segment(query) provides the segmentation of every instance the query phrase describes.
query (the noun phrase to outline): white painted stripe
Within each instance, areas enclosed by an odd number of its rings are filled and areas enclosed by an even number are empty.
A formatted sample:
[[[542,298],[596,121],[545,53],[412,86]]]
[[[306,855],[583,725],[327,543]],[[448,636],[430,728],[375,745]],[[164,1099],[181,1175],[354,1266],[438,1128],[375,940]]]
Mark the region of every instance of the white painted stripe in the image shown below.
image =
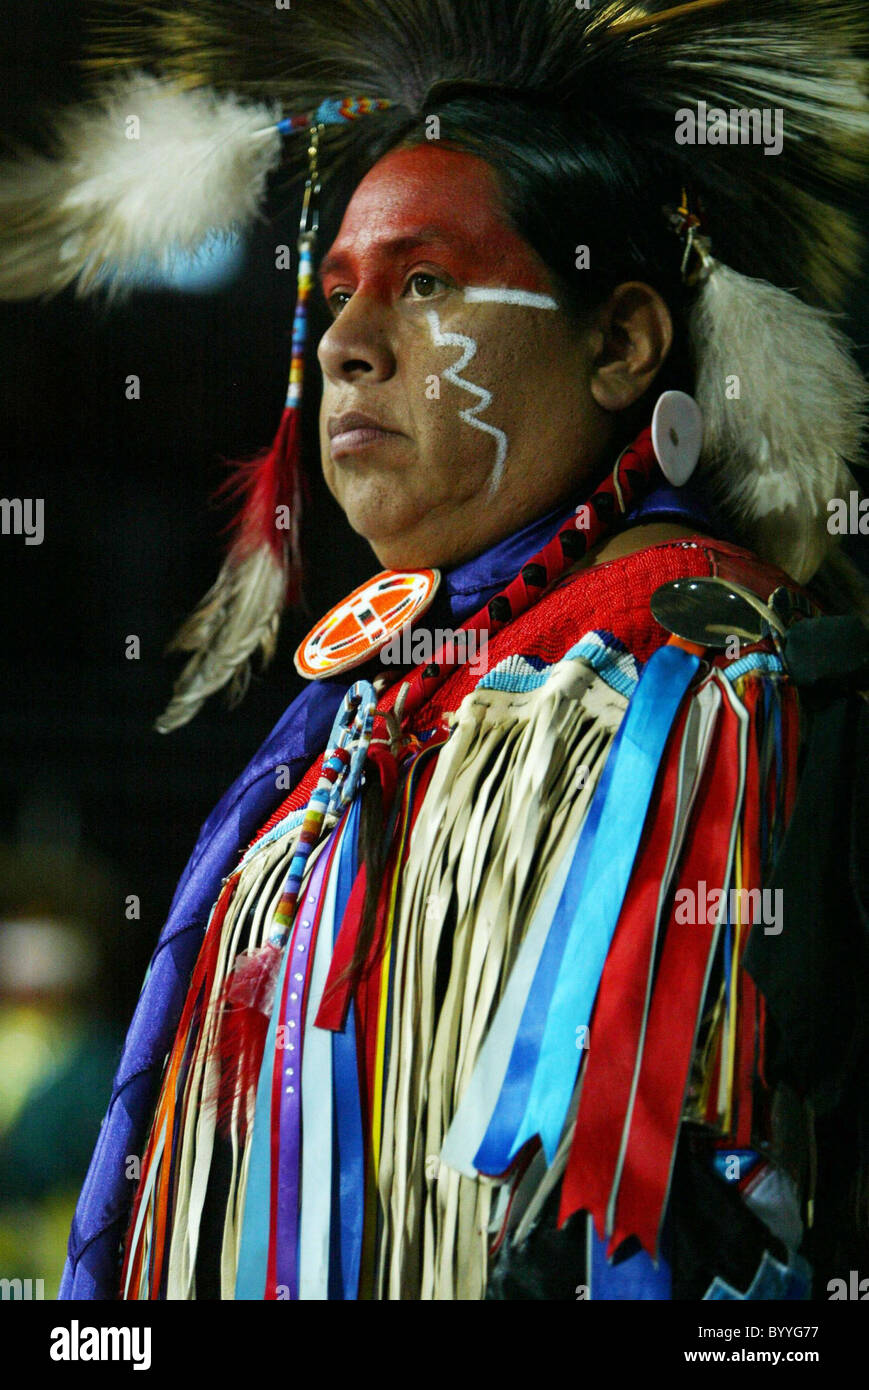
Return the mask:
[[[464,292],[464,299],[469,302],[494,302],[552,310],[558,309],[557,301],[548,295],[506,288],[482,287],[467,287]]]
[[[462,356],[441,374],[447,380],[478,397],[478,403],[459,412],[460,418],[470,425],[493,436],[496,441],[496,457],[490,478],[489,493],[494,494],[501,482],[507,450],[507,436],[503,430],[477,418],[478,414],[488,408],[492,400],[491,392],[469,381],[460,374],[477,353],[476,341],[463,333],[443,332],[436,310],[428,310],[427,316],[433,340],[437,346],[455,346],[462,349]]]

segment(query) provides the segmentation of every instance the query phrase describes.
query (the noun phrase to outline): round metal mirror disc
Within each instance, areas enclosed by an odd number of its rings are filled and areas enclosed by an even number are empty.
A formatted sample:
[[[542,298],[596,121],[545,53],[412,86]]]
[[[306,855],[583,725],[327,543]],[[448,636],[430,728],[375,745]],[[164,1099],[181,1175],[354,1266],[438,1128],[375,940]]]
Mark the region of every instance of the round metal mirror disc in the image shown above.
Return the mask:
[[[744,642],[757,642],[762,637],[764,628],[762,616],[723,580],[712,577],[692,577],[672,581],[657,589],[651,598],[651,610],[656,620],[671,633],[696,644],[723,649],[734,635]]]

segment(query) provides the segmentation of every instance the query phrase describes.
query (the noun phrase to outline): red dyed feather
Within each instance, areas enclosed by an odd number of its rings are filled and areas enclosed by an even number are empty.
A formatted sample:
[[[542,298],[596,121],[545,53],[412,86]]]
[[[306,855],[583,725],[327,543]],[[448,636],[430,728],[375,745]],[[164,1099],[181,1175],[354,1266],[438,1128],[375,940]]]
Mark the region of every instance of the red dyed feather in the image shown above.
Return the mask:
[[[222,991],[219,1005],[222,1015],[218,1044],[220,1075],[217,1116],[219,1129],[227,1136],[231,1132],[235,1105],[238,1100],[238,1131],[242,1137],[246,1132],[248,1107],[258,1083],[282,956],[282,950],[268,942],[263,948],[240,953]]]
[[[301,445],[299,411],[288,406],[283,413],[277,433],[271,446],[250,460],[237,462],[231,465],[231,474],[218,490],[217,498],[242,499],[241,509],[228,529],[235,533],[233,549],[242,560],[261,545],[267,544],[280,562],[289,561],[289,599],[297,595],[301,564],[300,541],[300,524],[303,483],[300,462]]]

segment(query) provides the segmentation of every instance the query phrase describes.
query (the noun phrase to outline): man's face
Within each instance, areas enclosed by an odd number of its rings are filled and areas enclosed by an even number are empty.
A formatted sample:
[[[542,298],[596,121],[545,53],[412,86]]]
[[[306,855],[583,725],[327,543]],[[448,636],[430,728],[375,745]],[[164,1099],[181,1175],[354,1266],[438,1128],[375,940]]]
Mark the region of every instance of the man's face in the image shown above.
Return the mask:
[[[382,565],[396,567],[449,566],[471,556],[568,497],[601,457],[610,436],[610,423],[591,396],[592,335],[581,332],[562,309],[543,262],[507,222],[493,169],[479,158],[432,144],[393,151],[377,164],[355,190],[336,239],[320,267],[321,286],[335,318],[318,347],[324,380],[320,420],[321,453],[325,480],[355,529],[367,538]]]

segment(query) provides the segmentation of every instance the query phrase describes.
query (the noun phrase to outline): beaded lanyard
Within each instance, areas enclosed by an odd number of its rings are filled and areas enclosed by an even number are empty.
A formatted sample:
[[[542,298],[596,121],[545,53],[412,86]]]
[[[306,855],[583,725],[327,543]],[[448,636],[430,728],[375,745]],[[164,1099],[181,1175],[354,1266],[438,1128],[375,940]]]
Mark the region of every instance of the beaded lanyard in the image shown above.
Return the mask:
[[[308,857],[319,840],[327,813],[337,816],[353,799],[359,784],[373,729],[376,695],[369,682],[356,682],[347,693],[337,713],[330,736],[331,747],[305,813],[294,856],[291,862],[285,887],[274,918],[269,944],[280,948],[286,940],[292,921]]]

